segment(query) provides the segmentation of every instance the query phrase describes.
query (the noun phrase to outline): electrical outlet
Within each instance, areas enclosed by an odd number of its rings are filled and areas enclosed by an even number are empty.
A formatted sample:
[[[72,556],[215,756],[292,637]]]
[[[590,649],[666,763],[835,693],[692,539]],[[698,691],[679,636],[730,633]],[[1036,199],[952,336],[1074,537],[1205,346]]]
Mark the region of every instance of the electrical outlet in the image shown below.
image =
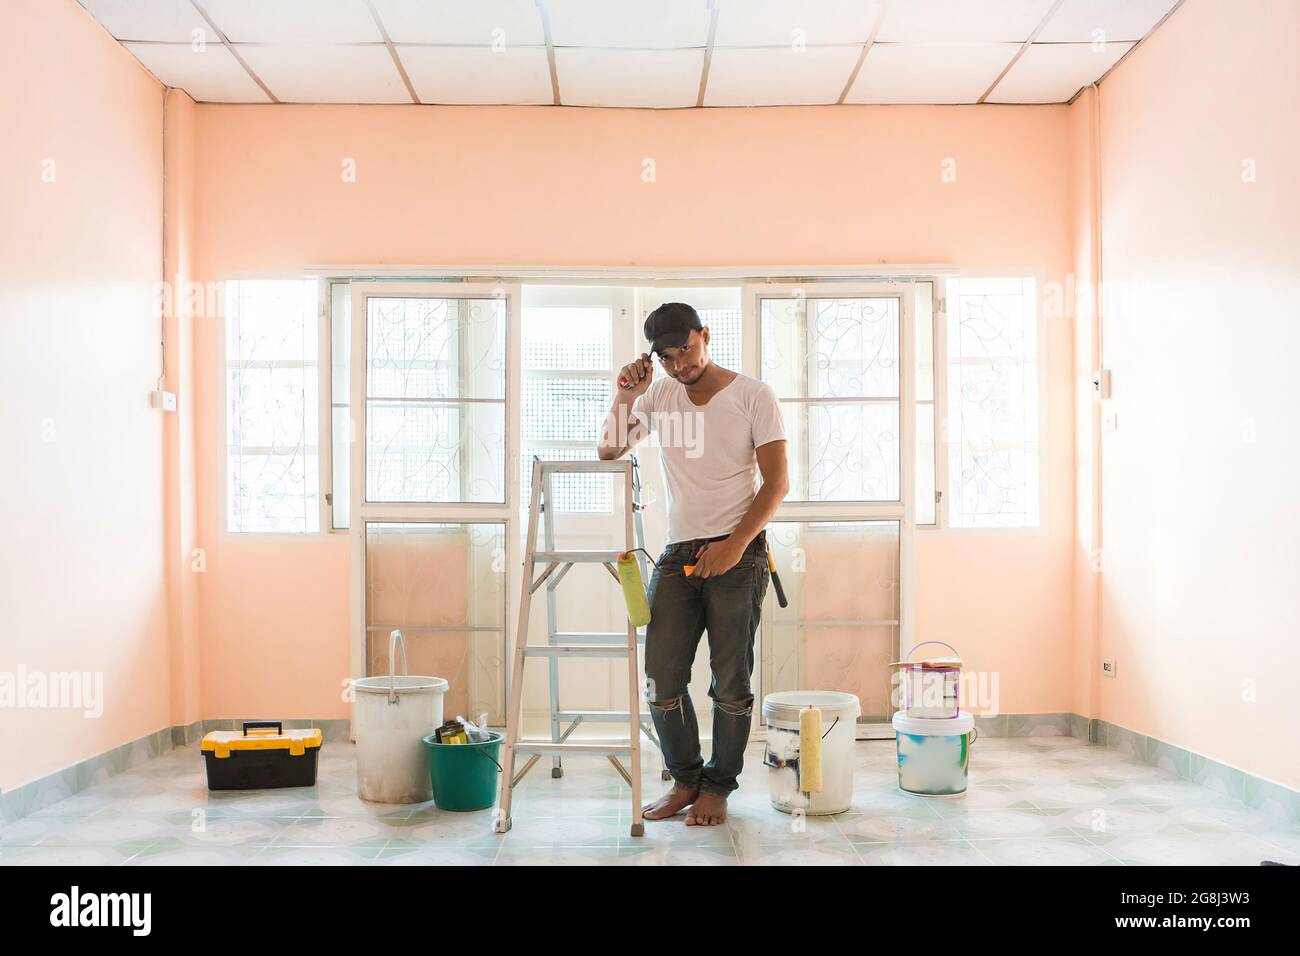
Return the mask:
[[[1102,670],[1103,676],[1110,677],[1116,677],[1116,663],[1114,659],[1103,659],[1102,664]]]
[[[175,412],[177,409],[177,398],[176,393],[163,390],[155,390],[150,393],[150,406],[156,409],[160,409],[165,412]]]

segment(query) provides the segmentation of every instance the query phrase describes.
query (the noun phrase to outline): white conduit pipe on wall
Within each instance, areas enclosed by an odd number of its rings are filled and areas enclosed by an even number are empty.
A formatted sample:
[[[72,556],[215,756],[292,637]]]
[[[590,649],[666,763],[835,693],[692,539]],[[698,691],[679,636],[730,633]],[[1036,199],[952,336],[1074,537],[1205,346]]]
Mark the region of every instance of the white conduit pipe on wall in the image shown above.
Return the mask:
[[[1090,567],[1093,573],[1092,646],[1094,654],[1099,653],[1102,636],[1103,591],[1102,582],[1104,563],[1102,507],[1102,408],[1099,394],[1092,416],[1093,467],[1092,560]],[[1093,331],[1092,336],[1096,369],[1099,373],[1105,366],[1103,355],[1103,207],[1100,89],[1095,80],[1092,86],[1094,98],[1094,146],[1095,248],[1093,265]],[[1094,660],[1088,663],[1092,674],[1089,684],[1093,688],[1090,704],[1093,709],[1099,709],[1099,679]]]

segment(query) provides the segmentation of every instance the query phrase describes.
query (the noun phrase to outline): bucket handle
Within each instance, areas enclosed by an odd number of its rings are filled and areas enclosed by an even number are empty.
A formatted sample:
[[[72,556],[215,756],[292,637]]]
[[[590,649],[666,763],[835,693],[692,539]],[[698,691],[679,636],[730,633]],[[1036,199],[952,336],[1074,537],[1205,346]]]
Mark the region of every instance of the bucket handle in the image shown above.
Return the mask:
[[[389,689],[388,702],[395,705],[398,701],[398,696],[396,692],[395,674],[395,655],[396,649],[400,644],[402,655],[403,674],[408,676],[409,672],[404,638],[400,629],[393,629],[390,634],[389,665],[390,688]]]
[[[499,774],[504,772],[504,771],[500,763],[484,750],[480,748],[476,748],[476,752],[478,753],[490,761],[496,768]]]
[[[914,653],[917,648],[930,644],[936,644],[947,648],[952,651],[955,656],[960,656],[959,652],[951,645],[941,641],[935,640],[927,640],[914,645],[905,653],[902,663],[909,663],[908,659]]]

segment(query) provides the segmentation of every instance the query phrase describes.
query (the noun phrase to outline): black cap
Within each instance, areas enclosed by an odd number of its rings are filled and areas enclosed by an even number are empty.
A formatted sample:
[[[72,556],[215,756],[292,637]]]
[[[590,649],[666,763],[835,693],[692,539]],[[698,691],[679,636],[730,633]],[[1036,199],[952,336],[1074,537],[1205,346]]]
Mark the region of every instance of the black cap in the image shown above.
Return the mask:
[[[650,313],[644,325],[644,334],[650,346],[650,352],[661,354],[663,349],[681,347],[686,343],[692,330],[701,330],[703,326],[696,310],[687,303],[671,302],[660,306]]]

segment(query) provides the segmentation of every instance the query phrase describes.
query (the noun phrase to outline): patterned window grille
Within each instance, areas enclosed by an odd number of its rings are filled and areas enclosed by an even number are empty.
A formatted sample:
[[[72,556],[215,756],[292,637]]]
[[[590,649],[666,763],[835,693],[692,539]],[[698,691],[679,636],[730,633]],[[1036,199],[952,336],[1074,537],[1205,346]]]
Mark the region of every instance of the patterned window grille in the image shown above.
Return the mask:
[[[227,529],[233,532],[308,533],[319,531],[318,364],[317,287],[313,280],[239,280],[226,283],[226,491]]]
[[[505,301],[497,299],[396,297],[367,299],[367,500],[382,502],[505,502]]]
[[[521,509],[527,509],[531,500],[531,477],[534,457],[547,461],[584,461],[596,459],[595,444],[612,398],[610,382],[613,376],[612,315],[608,307],[538,306],[523,309],[523,396],[521,408],[522,453],[520,457]],[[609,475],[558,475],[553,478],[552,490],[557,512],[611,514],[613,486]]]
[[[969,528],[1003,528],[1036,527],[1040,523],[1038,342],[1035,281],[1021,278],[963,278],[949,282],[947,332],[948,360],[948,431],[947,440],[950,526]]]
[[[760,312],[761,376],[775,388],[785,417],[791,467],[790,501],[899,501],[899,300],[888,297],[806,298],[763,298]]]

